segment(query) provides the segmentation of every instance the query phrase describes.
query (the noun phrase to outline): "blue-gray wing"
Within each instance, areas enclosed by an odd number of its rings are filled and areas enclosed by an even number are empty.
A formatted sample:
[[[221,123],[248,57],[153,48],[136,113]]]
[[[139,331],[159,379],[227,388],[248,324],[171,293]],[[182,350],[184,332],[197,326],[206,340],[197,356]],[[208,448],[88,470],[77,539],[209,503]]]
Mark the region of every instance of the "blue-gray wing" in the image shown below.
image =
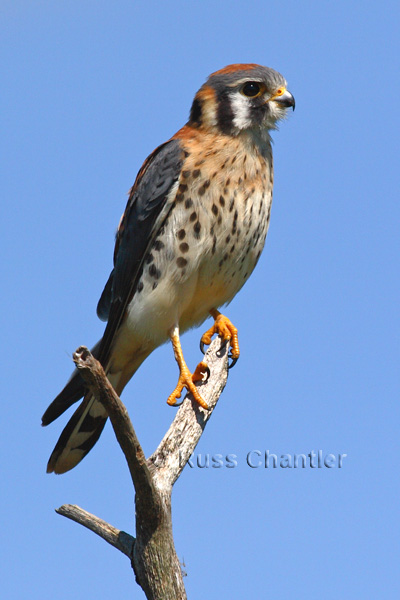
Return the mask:
[[[124,316],[127,306],[135,293],[142,272],[144,259],[153,241],[171,209],[174,197],[170,192],[179,178],[183,159],[183,153],[179,140],[173,139],[159,147],[147,158],[139,172],[130,193],[126,208],[117,232],[114,256],[114,268],[107,282],[99,302],[97,311],[100,318],[108,321],[103,337],[93,350],[95,357],[105,366],[108,361],[114,337]],[[42,418],[42,424],[47,425],[53,421],[86,393],[85,384],[76,370],[71,379],[47,409]],[[66,431],[72,428],[71,421],[67,426]]]
[[[126,209],[121,221],[117,234],[114,255],[114,266],[100,299],[97,309],[98,317],[108,321],[100,347],[99,360],[105,366],[108,360],[114,337],[121,323],[128,305],[135,293],[142,271],[145,257],[171,209],[173,201],[171,190],[179,178],[183,160],[183,152],[179,140],[172,139],[155,150],[144,163],[131,190]]]

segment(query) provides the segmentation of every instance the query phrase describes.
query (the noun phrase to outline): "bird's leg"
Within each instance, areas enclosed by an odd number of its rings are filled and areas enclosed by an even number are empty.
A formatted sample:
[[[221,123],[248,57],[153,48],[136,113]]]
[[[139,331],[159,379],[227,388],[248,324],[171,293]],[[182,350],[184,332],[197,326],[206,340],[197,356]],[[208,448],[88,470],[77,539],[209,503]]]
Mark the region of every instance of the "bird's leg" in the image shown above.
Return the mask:
[[[177,386],[167,399],[167,403],[170,405],[175,405],[177,399],[181,397],[182,390],[185,388],[192,393],[193,396],[197,403],[205,409],[209,408],[206,402],[202,398],[194,382],[203,380],[204,376],[210,372],[205,362],[200,362],[192,375],[184,359],[179,334],[179,329],[176,325],[170,333],[170,338],[173,346],[175,358],[179,367],[180,373]]]
[[[230,357],[233,359],[229,367],[230,368],[236,363],[239,357],[240,353],[238,339],[238,331],[227,317],[223,315],[216,309],[211,309],[210,313],[215,320],[213,326],[203,334],[200,343],[200,348],[204,354],[204,345],[210,345],[213,334],[218,334],[222,339],[223,341],[228,342],[231,349]]]

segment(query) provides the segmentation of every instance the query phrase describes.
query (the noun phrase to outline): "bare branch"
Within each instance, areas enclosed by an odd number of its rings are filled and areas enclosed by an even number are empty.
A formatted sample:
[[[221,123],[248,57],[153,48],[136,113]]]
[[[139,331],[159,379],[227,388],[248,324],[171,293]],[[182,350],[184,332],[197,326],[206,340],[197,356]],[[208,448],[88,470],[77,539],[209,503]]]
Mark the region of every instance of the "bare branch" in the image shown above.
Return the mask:
[[[171,506],[172,487],[194,450],[224,388],[227,380],[228,352],[227,348],[218,337],[212,343],[204,359],[210,370],[208,380],[199,384],[201,394],[210,410],[203,410],[188,393],[171,426],[154,454],[146,461],[145,457],[125,407],[109,382],[100,364],[85,347],[79,347],[72,357],[86,383],[97,400],[103,404],[110,418],[115,434],[127,461],[136,493],[135,501],[136,515],[136,539],[74,505],[63,505],[56,512],[75,521],[91,530],[129,557],[138,582],[149,600],[185,600],[186,596],[180,565],[175,549],[172,533]]]
[[[154,491],[154,484],[146,460],[144,453],[139,442],[125,406],[116,393],[106,376],[102,367],[85,346],[81,346],[73,353],[73,359],[81,375],[94,395],[103,405],[107,411],[119,444],[126,458],[136,492],[142,496],[142,500],[148,507],[150,511],[158,508]]]
[[[61,515],[66,517],[88,528],[131,559],[132,559],[135,541],[135,538],[123,531],[117,529],[103,520],[75,505],[65,504],[55,511]]]
[[[198,405],[188,393],[169,429],[157,449],[147,460],[158,489],[171,489],[193,452],[226,384],[228,373],[228,348],[218,336],[211,344],[204,359],[210,370],[210,375],[207,381],[201,385],[200,390],[202,397],[209,406],[209,410],[205,410]]]

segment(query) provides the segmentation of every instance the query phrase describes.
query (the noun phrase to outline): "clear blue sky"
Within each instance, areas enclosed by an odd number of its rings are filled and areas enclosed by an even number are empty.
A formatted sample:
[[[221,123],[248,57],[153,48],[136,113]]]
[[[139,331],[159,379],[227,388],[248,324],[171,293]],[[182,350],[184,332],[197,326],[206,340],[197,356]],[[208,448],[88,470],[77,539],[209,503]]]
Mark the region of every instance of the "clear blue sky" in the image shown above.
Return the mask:
[[[79,344],[92,345],[104,330],[94,311],[112,263],[113,237],[129,189],[144,158],[185,123],[193,95],[209,73],[232,62],[258,62],[282,71],[297,102],[296,111],[275,135],[275,189],[271,225],[265,251],[250,281],[225,312],[239,328],[242,355],[197,450],[203,454],[236,454],[239,465],[233,469],[185,469],[173,492],[173,520],[177,551],[189,576],[185,578],[189,599],[369,600],[398,598],[399,412],[399,105],[399,10],[397,2],[201,1],[138,2],[2,0],[0,9],[1,79],[0,107],[1,119],[2,370],[1,471],[2,556],[0,566],[5,599],[77,599],[121,597],[143,598],[125,557],[88,532],[52,511],[63,503],[75,503],[134,534],[133,496],[124,460],[108,426],[96,448],[77,469],[61,477],[45,475],[46,461],[66,419],[42,430],[39,416],[64,384],[72,368],[71,354]],[[147,455],[154,450],[175,413],[164,402],[176,382],[177,370],[170,346],[155,351],[122,394]],[[250,469],[245,458],[252,449],[279,454],[318,452],[347,455],[342,468]],[[199,362],[199,330],[184,336],[184,349],[191,366]]]

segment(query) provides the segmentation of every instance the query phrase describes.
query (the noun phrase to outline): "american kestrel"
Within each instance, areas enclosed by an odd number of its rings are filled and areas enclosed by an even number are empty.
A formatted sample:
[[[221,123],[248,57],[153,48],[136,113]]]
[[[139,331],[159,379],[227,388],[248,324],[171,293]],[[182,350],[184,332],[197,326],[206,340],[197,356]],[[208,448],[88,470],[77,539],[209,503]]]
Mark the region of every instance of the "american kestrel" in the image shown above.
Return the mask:
[[[194,97],[188,122],[171,139],[157,148],[145,161],[130,192],[128,202],[117,231],[114,255],[114,267],[102,293],[97,309],[98,316],[107,323],[103,337],[93,348],[93,354],[101,363],[116,392],[120,394],[138,368],[154,349],[170,339],[180,371],[178,385],[166,401],[173,406],[185,387],[203,408],[207,408],[195,383],[206,372],[206,364],[200,363],[193,375],[185,363],[180,343],[180,333],[200,324],[211,314],[215,325],[202,336],[201,345],[210,343],[213,334],[218,334],[229,343],[233,362],[240,356],[236,327],[217,310],[232,300],[251,274],[261,254],[269,226],[273,184],[273,165],[270,132],[295,103],[284,78],[272,69],[254,64],[233,64],[212,74]],[[77,465],[96,443],[107,420],[105,409],[87,390],[79,374],[75,371],[68,383],[43,414],[42,423],[47,426],[80,398],[84,399],[64,429],[48,462],[47,472],[64,473]]]

